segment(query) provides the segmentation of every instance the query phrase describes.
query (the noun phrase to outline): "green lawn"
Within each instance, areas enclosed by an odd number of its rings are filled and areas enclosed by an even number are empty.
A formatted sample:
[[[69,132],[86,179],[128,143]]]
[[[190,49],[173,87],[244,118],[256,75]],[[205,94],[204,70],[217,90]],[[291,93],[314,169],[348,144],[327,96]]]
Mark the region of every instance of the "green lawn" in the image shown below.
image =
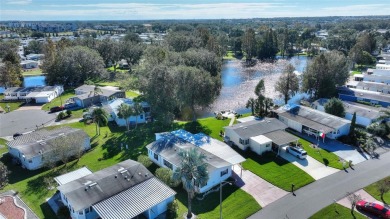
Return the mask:
[[[376,199],[382,201],[383,201],[389,204],[390,202],[390,191],[384,194],[383,199],[383,200],[381,199],[380,192],[378,190],[378,183],[381,181],[390,181],[390,176],[389,176],[385,178],[368,186],[364,188],[364,190]]]
[[[8,141],[2,138],[0,138],[0,155],[8,151],[7,147],[6,146],[6,142]]]
[[[174,130],[182,128],[193,133],[203,132],[204,133],[220,139],[219,132],[225,126],[227,126],[230,120],[217,120],[214,118],[206,118],[194,123],[188,122],[175,123],[169,126],[163,126],[157,123],[151,123],[139,125],[137,129],[133,129],[129,132],[125,133],[125,129],[111,125],[107,127],[101,127],[101,136],[95,136],[95,124],[86,125],[81,122],[63,125],[83,129],[91,138],[92,149],[87,153],[83,155],[79,161],[74,161],[70,162],[65,166],[61,166],[51,170],[44,169],[35,171],[29,171],[17,166],[11,165],[9,160],[5,158],[2,159],[11,171],[9,178],[9,184],[2,191],[12,189],[19,192],[19,195],[40,218],[56,218],[56,217],[44,200],[54,194],[56,190],[48,190],[47,186],[44,182],[44,178],[52,178],[66,172],[85,166],[94,171],[108,167],[127,159],[132,159],[136,160],[139,155],[148,153],[145,146],[155,140],[155,133]],[[261,208],[252,197],[243,191],[234,187],[225,186],[223,191],[224,199],[224,214],[225,218],[245,218],[259,210]],[[200,218],[218,218],[219,212],[219,192],[212,194],[202,202],[194,201],[194,210],[195,214],[199,214]],[[181,213],[186,211],[186,197],[184,191],[180,191],[178,196]],[[120,144],[129,145],[129,150],[120,151]],[[63,96],[70,95],[68,93]]]
[[[44,104],[41,109],[44,110],[48,110],[53,107],[57,106],[64,105],[67,99],[68,100],[70,98],[75,96],[74,90],[72,89],[68,89],[70,90],[63,91],[65,92],[61,94],[60,97],[58,97],[53,100],[49,103]]]
[[[10,107],[10,112],[19,108],[25,103],[23,102],[7,102],[9,103],[0,102],[0,106],[2,107],[5,112],[7,112],[7,107],[5,106],[9,105]],[[4,95],[2,94],[0,94],[0,100],[4,98]]]
[[[261,209],[261,207],[252,196],[235,186],[225,185],[222,191],[223,198],[222,207],[222,212],[223,218],[228,219],[243,219],[248,217]],[[220,193],[218,190],[217,192],[211,193],[205,198],[201,200],[194,198],[192,202],[192,211],[199,219],[219,218],[220,214]],[[177,193],[176,197],[179,205],[178,218],[182,218],[182,216],[188,211],[187,206],[187,195],[186,191],[180,186],[175,189]]]
[[[310,217],[310,219],[365,219],[366,217],[359,213],[355,211],[353,216],[351,213],[350,209],[336,203],[337,204],[332,204],[322,209]]]
[[[125,93],[127,98],[133,98],[139,96],[140,94],[134,91],[126,91]]]
[[[227,51],[226,55],[223,57],[223,59],[228,60],[232,60],[236,59],[235,56],[234,52],[232,51]]]
[[[342,163],[339,161],[340,159],[338,156],[333,153],[323,149],[319,148],[314,149],[312,146],[310,146],[311,143],[301,138],[300,137],[299,141],[304,149],[308,154],[310,156],[320,162],[326,165],[337,169],[343,169]]]
[[[287,191],[291,191],[291,184],[295,184],[295,189],[298,189],[310,183],[315,181],[311,176],[288,161],[276,156],[277,155],[269,151],[261,156],[256,154],[252,152],[243,152],[242,154],[247,160],[242,164],[243,168],[250,171],[255,174],[274,185],[282,189]]]
[[[118,72],[123,72],[121,73],[126,72],[130,71],[125,69],[120,69],[118,64],[116,70]],[[111,67],[105,69],[108,69],[106,70],[114,71],[114,66]]]
[[[38,68],[31,70],[26,70],[22,72],[22,75],[25,76],[38,76],[43,74],[42,71],[42,69]]]
[[[353,75],[358,74],[362,74],[362,72],[360,71],[351,71],[350,74]]]

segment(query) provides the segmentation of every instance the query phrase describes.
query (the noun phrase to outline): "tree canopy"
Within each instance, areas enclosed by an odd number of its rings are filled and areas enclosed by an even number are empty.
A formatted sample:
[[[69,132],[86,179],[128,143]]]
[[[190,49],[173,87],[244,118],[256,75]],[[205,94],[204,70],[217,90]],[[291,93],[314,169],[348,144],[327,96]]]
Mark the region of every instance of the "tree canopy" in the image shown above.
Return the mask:
[[[336,98],[332,98],[324,105],[325,111],[325,112],[336,116],[344,118],[345,114],[345,110],[343,102],[340,99]]]
[[[293,65],[289,64],[290,65],[287,65],[279,79],[276,83],[275,88],[275,90],[279,92],[283,97],[285,104],[287,104],[288,100],[297,92],[299,91],[299,82],[298,78],[294,72],[295,69],[294,69]]]

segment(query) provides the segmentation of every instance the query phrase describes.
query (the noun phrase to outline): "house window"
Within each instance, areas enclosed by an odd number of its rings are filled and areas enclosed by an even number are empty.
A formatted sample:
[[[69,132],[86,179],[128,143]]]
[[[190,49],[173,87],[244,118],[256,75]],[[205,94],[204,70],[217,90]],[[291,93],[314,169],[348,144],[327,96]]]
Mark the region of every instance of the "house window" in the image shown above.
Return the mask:
[[[170,169],[173,170],[173,165],[169,162],[164,159],[163,160],[163,164]]]
[[[140,115],[140,119],[143,119],[143,115]]]
[[[87,207],[89,208],[85,209],[85,213],[87,214],[87,213],[91,212],[91,207]]]
[[[221,171],[221,177],[227,174],[228,173],[228,169]]]
[[[154,153],[154,159],[157,160],[158,160],[158,156],[159,158],[158,154]]]
[[[270,144],[266,144],[266,147],[270,147]]]
[[[240,138],[239,141],[240,144],[244,145],[248,145],[249,143],[249,139],[244,140]]]

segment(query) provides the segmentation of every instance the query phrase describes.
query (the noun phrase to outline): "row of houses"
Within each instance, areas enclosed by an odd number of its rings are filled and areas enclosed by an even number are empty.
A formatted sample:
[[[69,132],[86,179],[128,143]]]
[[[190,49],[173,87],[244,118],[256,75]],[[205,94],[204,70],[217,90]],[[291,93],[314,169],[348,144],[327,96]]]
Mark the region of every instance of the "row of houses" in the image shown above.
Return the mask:
[[[39,103],[46,103],[50,102],[57,97],[61,95],[64,91],[64,90],[63,86],[39,86],[37,87],[13,87],[9,88],[4,91],[4,100],[25,100],[26,102]]]

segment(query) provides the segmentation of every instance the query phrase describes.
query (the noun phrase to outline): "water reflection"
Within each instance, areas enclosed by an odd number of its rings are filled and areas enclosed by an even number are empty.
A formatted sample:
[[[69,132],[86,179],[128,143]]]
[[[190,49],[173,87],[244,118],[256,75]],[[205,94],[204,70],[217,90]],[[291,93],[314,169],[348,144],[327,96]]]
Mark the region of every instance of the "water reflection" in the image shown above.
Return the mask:
[[[306,67],[308,58],[304,56],[294,57],[287,60],[277,56],[278,60],[274,63],[258,63],[256,66],[248,68],[243,66],[242,62],[238,60],[230,60],[223,63],[222,71],[221,75],[222,79],[222,86],[220,95],[209,108],[197,111],[200,118],[205,117],[214,116],[213,112],[223,110],[231,109],[236,111],[239,113],[245,113],[250,112],[250,109],[246,109],[245,106],[248,99],[255,96],[254,91],[255,87],[260,79],[264,78],[265,82],[266,96],[274,99],[275,103],[280,103],[280,98],[278,93],[274,89],[275,84],[279,78],[283,68],[290,62],[295,67],[297,71],[302,72]],[[295,100],[301,97],[302,93],[293,98]]]

